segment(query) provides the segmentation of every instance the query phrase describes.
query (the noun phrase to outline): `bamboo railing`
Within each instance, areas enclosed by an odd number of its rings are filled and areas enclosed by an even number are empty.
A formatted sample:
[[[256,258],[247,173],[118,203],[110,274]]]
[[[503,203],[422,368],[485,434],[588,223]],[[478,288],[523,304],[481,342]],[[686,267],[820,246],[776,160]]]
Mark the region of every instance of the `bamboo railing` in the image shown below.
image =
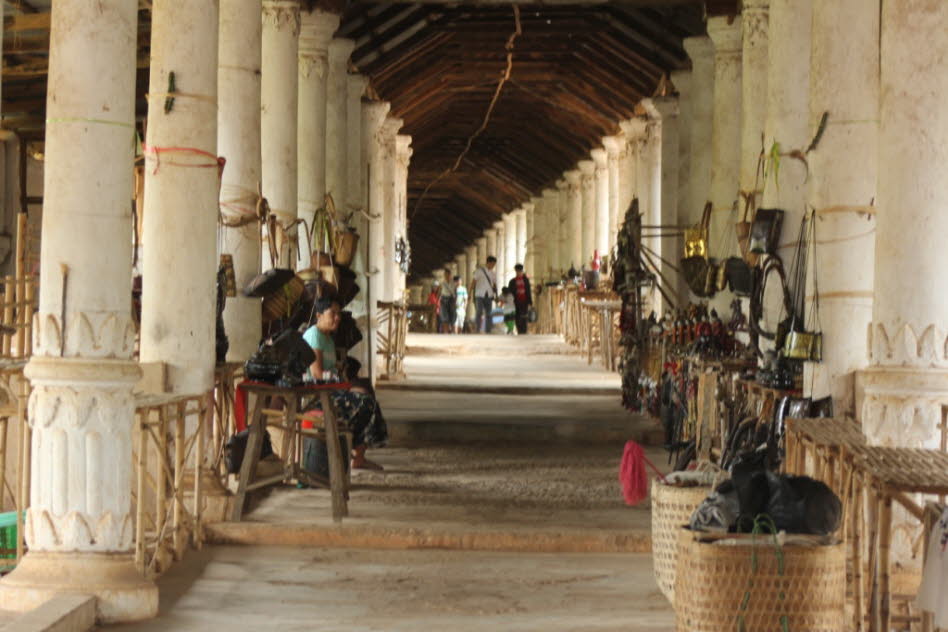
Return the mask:
[[[404,377],[404,359],[406,352],[406,344],[408,329],[407,308],[404,302],[389,302],[377,301],[378,310],[377,352],[382,358],[378,379],[393,380]]]

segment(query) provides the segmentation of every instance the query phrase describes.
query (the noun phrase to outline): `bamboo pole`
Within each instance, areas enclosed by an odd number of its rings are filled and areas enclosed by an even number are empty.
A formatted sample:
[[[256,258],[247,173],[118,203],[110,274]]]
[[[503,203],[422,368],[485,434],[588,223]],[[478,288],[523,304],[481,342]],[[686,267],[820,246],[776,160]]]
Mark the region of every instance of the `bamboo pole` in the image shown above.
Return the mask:
[[[156,542],[155,557],[159,558],[163,545],[162,538],[167,520],[167,478],[165,466],[168,452],[166,406],[162,405],[157,408],[158,419],[156,448],[158,456],[156,478],[156,533],[158,538]]]
[[[878,563],[877,561],[879,579],[878,584],[878,590],[875,596],[876,611],[877,615],[874,622],[878,627],[874,628],[879,632],[891,630],[890,556],[892,516],[892,498],[886,489],[879,491],[879,508]]]
[[[24,310],[25,348],[24,347],[25,356],[32,356],[32,347],[33,315],[36,302],[36,279],[32,276],[28,276],[26,280],[26,298],[27,304]]]
[[[4,280],[3,315],[3,325],[12,327],[14,322],[15,284],[15,277],[6,276]],[[12,346],[13,334],[3,333],[0,337],[2,344],[0,347],[0,353],[6,357],[12,357]]]
[[[201,400],[202,406],[199,412],[199,425],[197,433],[194,466],[195,473],[194,490],[194,521],[192,538],[194,546],[198,549],[202,548],[203,540],[202,522],[203,506],[202,471],[204,471],[206,458],[205,449],[205,433],[211,430],[214,426],[213,422],[214,410],[213,406],[214,396],[213,388]]]
[[[19,482],[20,503],[17,508],[17,526],[18,530],[17,545],[17,561],[23,557],[25,532],[24,525],[24,513],[29,505],[31,465],[31,431],[27,417],[28,413],[27,404],[30,390],[29,383],[24,376],[20,382],[20,396],[18,400],[18,416],[21,422],[21,428]]]
[[[148,450],[148,433],[142,421],[147,421],[147,410],[143,413],[137,413],[135,417],[139,431],[139,436],[137,472],[136,526],[135,559],[136,565],[143,574],[146,568],[145,557],[145,482],[148,460],[147,456]],[[141,415],[146,416],[144,420]]]
[[[182,559],[184,549],[183,538],[184,532],[183,479],[185,464],[185,429],[184,425],[185,419],[183,407],[179,402],[175,416],[174,443],[174,467],[173,472],[174,480],[173,484],[174,498],[172,525],[172,542],[175,561]],[[196,472],[196,477],[200,474]]]
[[[26,212],[17,214],[17,233],[15,269],[16,283],[16,320],[18,324],[22,322],[26,299],[26,261],[25,257],[27,237],[27,215]],[[18,326],[16,336],[16,357],[25,357],[25,328]]]

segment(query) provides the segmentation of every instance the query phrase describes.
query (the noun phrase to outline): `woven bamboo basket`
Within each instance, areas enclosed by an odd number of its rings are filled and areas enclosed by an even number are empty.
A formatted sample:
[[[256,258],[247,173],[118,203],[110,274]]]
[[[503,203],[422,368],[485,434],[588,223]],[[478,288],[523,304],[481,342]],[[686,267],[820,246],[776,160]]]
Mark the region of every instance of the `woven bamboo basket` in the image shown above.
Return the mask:
[[[710,486],[679,487],[665,484],[656,479],[652,483],[651,495],[652,503],[651,520],[652,552],[654,572],[659,588],[673,605],[675,601],[674,593],[676,568],[678,556],[679,535],[682,525],[688,524],[693,511],[707,496],[712,491]]]
[[[844,632],[849,622],[844,615],[846,582],[845,549],[842,543],[813,546],[786,544],[781,547],[782,573],[771,535],[759,535],[755,544],[715,544],[696,541],[693,532],[681,528],[679,535],[679,553],[675,584],[677,632],[723,632],[740,630],[739,618],[743,616],[745,632],[777,632],[783,629],[781,619],[786,616],[789,630],[804,632]]]
[[[334,242],[335,248],[334,261],[337,266],[350,267],[354,259],[359,241],[359,234],[353,231],[337,229],[334,234]]]
[[[304,288],[304,281],[298,276],[293,276],[281,289],[274,292],[264,298],[263,303],[263,322],[269,322],[281,318],[289,317],[292,313],[292,308],[303,294]]]

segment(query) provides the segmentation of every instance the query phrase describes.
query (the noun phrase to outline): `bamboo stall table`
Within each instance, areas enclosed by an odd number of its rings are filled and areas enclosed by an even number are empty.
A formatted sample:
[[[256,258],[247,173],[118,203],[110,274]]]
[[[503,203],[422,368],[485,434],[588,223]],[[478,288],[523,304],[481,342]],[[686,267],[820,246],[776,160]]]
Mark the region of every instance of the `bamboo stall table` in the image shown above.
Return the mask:
[[[615,318],[622,308],[622,302],[618,300],[594,300],[583,301],[584,307],[594,313],[588,315],[589,321],[587,325],[590,331],[593,329],[593,321],[598,321],[598,330],[599,348],[604,367],[610,371],[615,371],[617,367],[616,357],[618,328],[615,322]],[[591,346],[588,351],[589,355],[589,361],[591,364],[592,352]],[[588,337],[592,338],[593,333],[591,332]]]
[[[336,416],[330,397],[331,392],[350,389],[350,383],[310,384],[293,387],[280,387],[266,383],[244,382],[237,387],[256,397],[247,426],[250,430],[238,479],[238,488],[235,495],[231,519],[236,522],[241,520],[247,492],[278,482],[302,476],[299,465],[297,450],[289,451],[290,441],[300,434],[298,411],[305,410],[308,398],[318,397],[321,404],[326,438],[332,506],[332,517],[334,522],[340,522],[347,513],[347,495],[343,455],[340,447]],[[265,402],[277,397],[282,397],[285,403],[284,422],[285,433],[283,456],[287,461],[283,473],[260,480],[254,480],[267,421],[264,411]]]
[[[870,555],[869,564],[870,573],[874,572],[868,593],[869,627],[870,632],[890,631],[892,623],[890,577],[890,553],[892,530],[892,502],[897,502],[918,520],[924,523],[924,508],[916,504],[908,495],[917,493],[939,495],[948,494],[948,453],[935,450],[910,448],[862,447],[854,456],[855,475],[862,481],[867,509],[864,528],[867,528]],[[854,588],[858,595],[862,591],[861,567],[854,566]],[[858,629],[863,629],[861,612],[856,610]]]
[[[826,483],[842,498],[847,491],[846,486],[851,475],[852,458],[862,447],[866,446],[866,439],[855,420],[847,418],[804,418],[786,420],[787,431],[786,454],[784,468],[786,472],[799,475],[807,474],[806,467],[807,455],[811,458],[813,465],[812,476]]]

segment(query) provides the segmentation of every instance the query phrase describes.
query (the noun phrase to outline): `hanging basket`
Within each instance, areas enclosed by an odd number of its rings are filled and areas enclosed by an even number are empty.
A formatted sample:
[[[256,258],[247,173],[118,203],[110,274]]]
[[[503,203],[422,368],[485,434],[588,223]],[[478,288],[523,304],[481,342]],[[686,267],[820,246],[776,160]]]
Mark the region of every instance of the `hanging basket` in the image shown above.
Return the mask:
[[[263,302],[263,309],[262,316],[265,323],[281,318],[285,318],[291,316],[293,307],[299,300],[303,293],[304,289],[304,282],[299,276],[295,276],[279,289],[265,296]]]
[[[691,515],[695,509],[711,492],[711,486],[699,486],[683,487],[665,484],[655,478],[652,484],[651,496],[652,500],[651,524],[653,565],[656,581],[660,589],[669,601],[674,604],[675,575],[678,556],[679,532],[682,526],[689,523]]]
[[[356,254],[359,241],[359,234],[353,231],[342,229],[336,229],[334,233],[334,244],[335,248],[334,261],[337,266],[348,267],[353,263]]]
[[[783,630],[782,618],[786,616],[787,628],[792,631],[821,632],[845,632],[850,621],[844,616],[846,582],[845,550],[843,543],[817,545],[785,544],[779,547],[779,557],[771,535],[758,535],[754,544],[751,535],[728,535],[729,539],[740,540],[737,544],[702,542],[695,537],[703,535],[683,528],[679,532],[678,563],[675,582],[677,632],[719,632],[743,630],[747,632],[769,632]]]

